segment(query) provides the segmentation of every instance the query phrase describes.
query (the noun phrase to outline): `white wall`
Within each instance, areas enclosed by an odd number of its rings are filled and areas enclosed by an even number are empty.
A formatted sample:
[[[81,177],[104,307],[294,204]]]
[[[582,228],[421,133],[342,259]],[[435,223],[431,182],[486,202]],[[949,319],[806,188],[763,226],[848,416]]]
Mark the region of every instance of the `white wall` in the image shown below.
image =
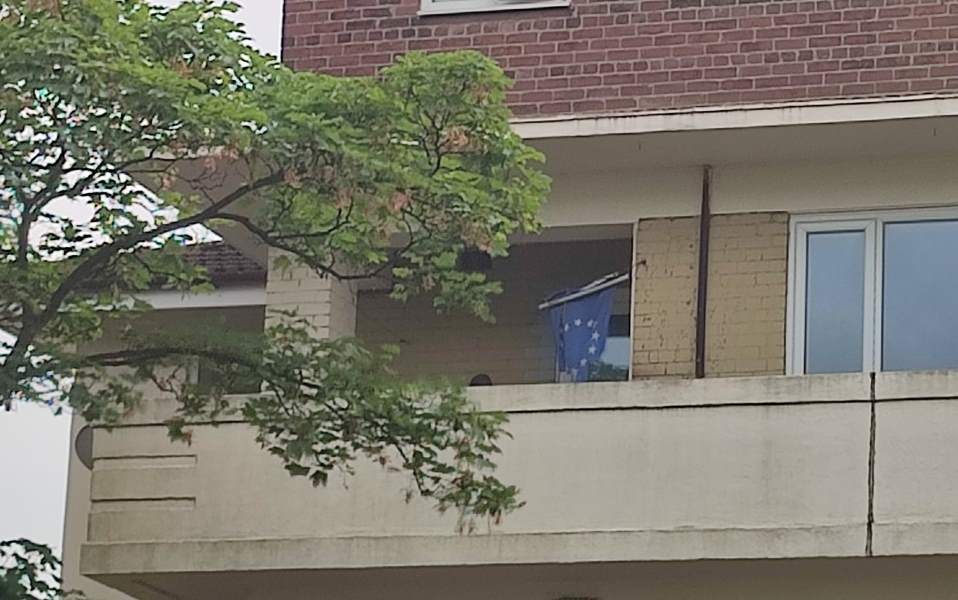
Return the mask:
[[[71,422],[68,439],[72,441],[67,460],[63,461],[69,463],[69,485],[66,495],[66,512],[65,525],[62,530],[63,545],[64,549],[62,574],[65,590],[82,590],[90,600],[125,600],[130,597],[93,580],[80,575],[79,566],[79,546],[86,541],[87,527],[87,519],[90,508],[90,489],[92,472],[80,462],[72,446],[72,442],[84,424],[81,418],[77,417],[67,421]]]
[[[876,555],[929,555],[958,552],[958,509],[954,504],[952,456],[958,451],[958,411],[948,402],[913,396],[909,389],[936,389],[939,397],[958,398],[958,373],[884,373],[873,389],[866,375],[641,381],[602,384],[493,387],[471,391],[484,407],[509,410],[514,439],[506,441],[498,475],[519,487],[527,505],[498,524],[479,523],[480,535],[457,536],[454,515],[438,516],[428,500],[401,501],[409,478],[361,461],[356,477],[333,478],[327,488],[315,489],[305,480],[291,478],[253,442],[251,430],[240,424],[196,428],[192,445],[170,444],[162,428],[140,425],[96,434],[90,542],[82,559],[85,572],[105,576],[285,570],[328,572],[343,569],[550,564],[782,558],[866,557],[869,507],[875,507],[871,547]],[[874,431],[869,397],[878,401]],[[873,490],[868,486],[871,464],[876,476]]]
[[[648,170],[637,170],[609,172],[590,172],[562,173],[553,175],[552,190],[540,216],[545,226],[567,226],[621,223],[632,223],[639,218],[697,215],[701,196],[701,170],[696,167],[684,167]]]
[[[759,210],[805,212],[948,205],[958,205],[958,155],[941,156],[793,163],[758,167],[743,165],[717,167],[714,176],[713,211],[721,213],[746,212]]]
[[[958,205],[958,158],[958,154],[857,160],[838,160],[724,165],[714,166],[711,204],[714,213],[777,211],[794,212],[852,210],[876,208]],[[541,216],[547,226],[568,226],[582,224],[633,223],[636,219],[670,216],[689,216],[698,214],[701,200],[702,167],[684,167],[605,172],[553,174],[553,190]]]

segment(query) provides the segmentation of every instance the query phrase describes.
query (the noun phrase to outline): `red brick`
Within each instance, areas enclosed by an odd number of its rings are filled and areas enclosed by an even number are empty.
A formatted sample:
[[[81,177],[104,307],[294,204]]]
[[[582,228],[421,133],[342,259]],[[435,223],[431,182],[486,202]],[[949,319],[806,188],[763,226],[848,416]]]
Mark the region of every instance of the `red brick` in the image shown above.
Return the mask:
[[[507,97],[515,113],[523,116],[653,110],[750,102],[773,102],[853,96],[882,96],[958,89],[958,0],[576,0],[571,8],[432,17],[418,16],[419,0],[286,0],[284,8],[283,58],[290,67],[343,75],[371,74],[405,52],[474,48],[500,62],[516,83]]]

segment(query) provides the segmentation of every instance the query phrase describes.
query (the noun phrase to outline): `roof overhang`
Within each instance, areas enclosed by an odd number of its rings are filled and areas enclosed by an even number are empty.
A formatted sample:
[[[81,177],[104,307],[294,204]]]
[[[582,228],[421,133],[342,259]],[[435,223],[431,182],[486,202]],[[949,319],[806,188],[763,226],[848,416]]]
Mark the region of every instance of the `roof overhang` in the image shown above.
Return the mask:
[[[869,122],[949,116],[958,116],[958,95],[917,95],[902,97],[840,99],[783,103],[689,108],[648,112],[587,116],[567,115],[514,120],[514,130],[526,140],[574,137],[736,129]]]
[[[958,153],[958,94],[846,99],[665,110],[638,114],[572,115],[513,120],[514,131],[547,155],[546,171],[551,175],[623,171],[663,167],[760,163],[943,153]],[[228,243],[259,264],[267,266],[267,246],[241,226],[224,223],[214,229]],[[221,184],[202,191],[215,201],[250,177],[247,167],[239,162],[220,161],[215,170]],[[210,164],[197,158],[181,166],[193,176]],[[252,214],[258,204],[254,195],[235,208],[239,213]],[[150,188],[158,182],[142,180]]]

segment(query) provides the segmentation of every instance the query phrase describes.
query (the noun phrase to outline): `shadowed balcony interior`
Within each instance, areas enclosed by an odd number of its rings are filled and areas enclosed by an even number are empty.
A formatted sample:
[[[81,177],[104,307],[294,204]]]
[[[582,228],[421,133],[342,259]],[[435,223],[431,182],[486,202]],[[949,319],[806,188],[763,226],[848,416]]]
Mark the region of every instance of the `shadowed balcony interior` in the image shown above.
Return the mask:
[[[222,335],[222,331],[229,331],[234,337],[230,343],[246,343],[263,330],[265,323],[265,307],[260,305],[175,309],[149,312],[127,321],[112,321],[105,324],[105,337],[87,348],[92,352],[117,350],[122,346],[123,330],[130,326],[137,336],[155,337],[160,335],[179,336],[197,336],[201,339],[206,335]],[[186,372],[178,373],[177,377],[185,377],[204,388],[224,383],[222,374],[210,361],[196,360]],[[228,393],[244,394],[256,392],[260,387],[260,380],[247,377],[241,377],[225,383]],[[151,383],[143,382],[141,386],[148,400],[159,392]]]
[[[447,376],[464,383],[486,375],[493,385],[549,383],[557,380],[555,349],[547,311],[537,308],[545,297],[560,290],[579,287],[613,272],[630,273],[632,240],[628,237],[576,241],[557,241],[516,244],[506,258],[493,259],[485,272],[490,280],[502,282],[503,292],[492,300],[495,323],[486,323],[466,313],[437,314],[428,297],[414,298],[405,303],[393,301],[384,290],[365,290],[358,293],[357,336],[370,344],[397,344],[400,350],[395,366],[402,376]],[[590,379],[625,379],[628,373],[630,284],[625,282],[615,288],[608,340],[600,368]]]

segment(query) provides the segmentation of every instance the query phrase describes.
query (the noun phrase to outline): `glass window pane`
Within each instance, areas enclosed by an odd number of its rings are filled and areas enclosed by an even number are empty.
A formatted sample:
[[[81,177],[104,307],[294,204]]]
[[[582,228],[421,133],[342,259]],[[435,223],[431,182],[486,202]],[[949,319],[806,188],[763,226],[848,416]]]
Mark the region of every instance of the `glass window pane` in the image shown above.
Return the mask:
[[[630,338],[626,337],[608,337],[606,343],[604,350],[600,357],[600,361],[605,364],[621,368],[628,369],[630,360],[631,349]]]
[[[807,238],[805,363],[806,373],[836,373],[861,371],[863,367],[864,280],[865,260],[865,233],[861,231],[810,233]]]
[[[888,370],[958,368],[958,221],[933,221],[929,222],[895,223],[886,224],[884,234],[883,313],[882,368]]]

